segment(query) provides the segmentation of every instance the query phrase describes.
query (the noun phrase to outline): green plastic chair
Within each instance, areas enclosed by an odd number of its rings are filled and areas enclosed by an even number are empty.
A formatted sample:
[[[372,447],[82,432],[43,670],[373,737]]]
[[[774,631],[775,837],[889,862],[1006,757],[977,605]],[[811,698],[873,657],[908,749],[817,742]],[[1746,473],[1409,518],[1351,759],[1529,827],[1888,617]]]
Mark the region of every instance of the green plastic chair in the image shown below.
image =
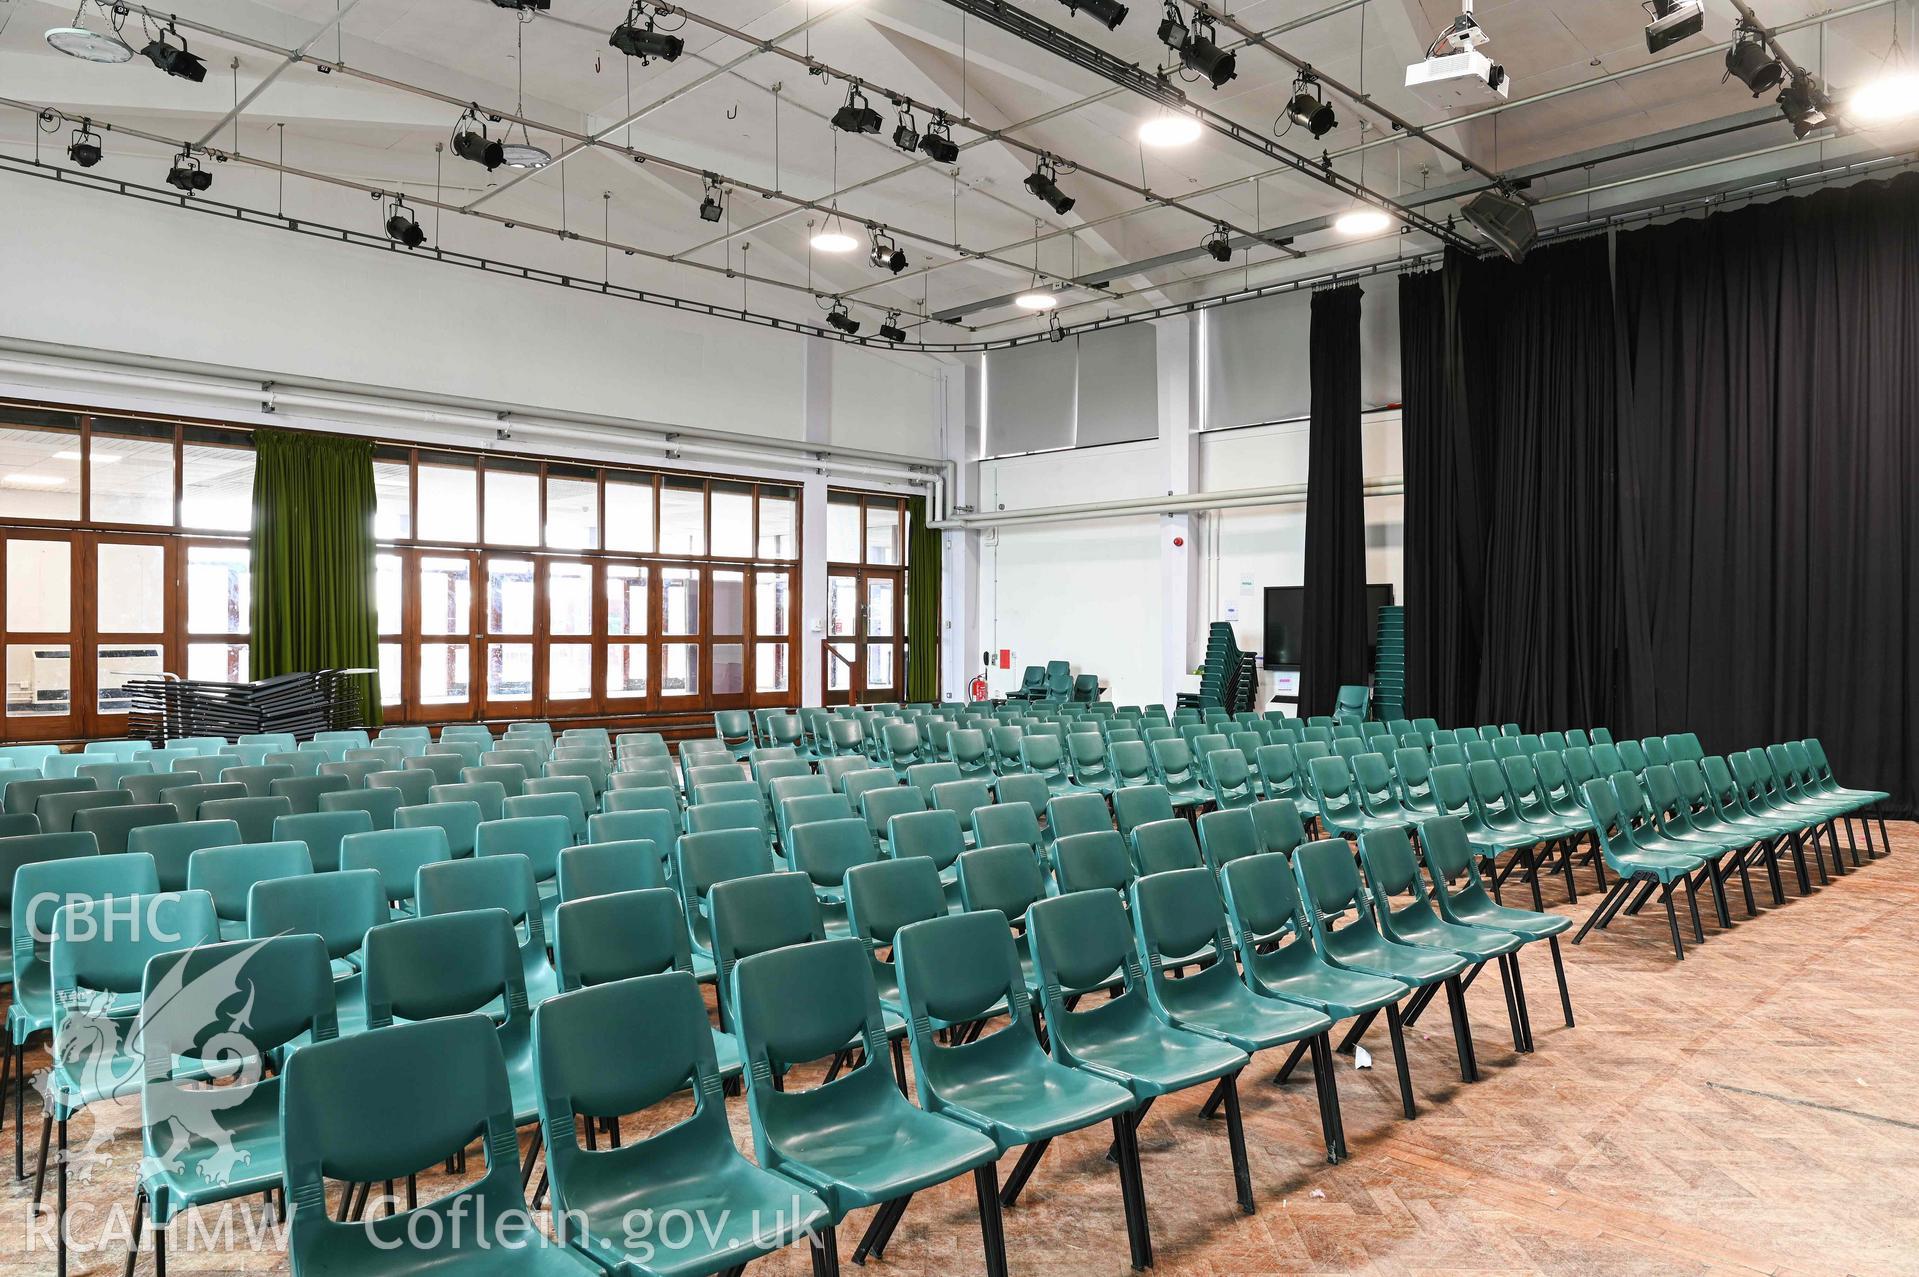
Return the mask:
[[[1131,1112],[1137,1104],[1129,1088],[1087,1070],[1067,1067],[1048,1057],[1040,1045],[1019,960],[1006,927],[989,914],[961,914],[912,922],[897,931],[893,951],[902,1002],[910,1025],[915,1078],[921,1109],[973,1128],[992,1140],[1002,1155],[1018,1146],[1024,1150],[999,1194],[1002,1207],[1012,1207],[1054,1138],[1107,1121],[1111,1122],[1133,1268],[1144,1269],[1153,1265],[1150,1232]],[[935,1033],[938,1025],[981,1022],[1004,1012],[1008,1022],[989,1033],[943,1043]]]
[[[1133,831],[1139,826],[1151,822],[1174,819],[1174,806],[1168,793],[1162,786],[1153,785],[1116,791],[1113,797],[1113,807],[1118,830],[1130,842]]]
[[[297,813],[276,818],[272,831],[272,841],[295,840],[305,842],[315,873],[325,873],[339,869],[339,852],[341,840],[349,835],[370,832],[374,829],[370,814],[361,810],[346,812],[329,812]]]
[[[376,831],[383,831],[395,828],[403,800],[401,791],[389,788],[359,788],[321,794],[318,799],[318,810],[324,812],[365,811],[369,816]]]
[[[1262,851],[1279,853],[1288,857],[1307,840],[1306,830],[1296,805],[1286,799],[1266,799],[1255,803],[1249,809]]]
[[[423,866],[452,858],[444,832],[435,826],[409,829],[383,829],[345,836],[340,843],[340,866],[342,870],[371,869],[379,871],[387,899],[403,913],[413,912],[418,872]]]
[[[556,878],[557,900],[562,903],[600,895],[664,887],[666,882],[659,850],[652,840],[592,842],[560,851]]]
[[[1181,818],[1146,822],[1134,827],[1131,838],[1136,873],[1139,877],[1175,870],[1197,867],[1202,864],[1202,857],[1192,824]]]
[[[1239,749],[1230,747],[1209,751],[1204,757],[1204,775],[1212,800],[1217,807],[1231,808],[1248,806],[1259,797],[1254,777],[1247,764],[1244,753]]]
[[[479,807],[482,820],[498,820],[505,816],[504,806],[507,796],[505,788],[497,781],[434,785],[429,789],[431,803],[472,802]]]
[[[566,1240],[613,1272],[630,1271],[684,1277],[731,1271],[804,1238],[818,1250],[834,1246],[826,1204],[789,1179],[751,1164],[734,1148],[721,1095],[724,1078],[695,981],[688,972],[672,969],[571,991],[540,1007],[534,1018],[535,1058],[554,1209],[567,1220]],[[696,1094],[694,1113],[652,1136],[612,1148],[580,1147],[578,1127],[646,1110],[689,1086]],[[637,1237],[632,1222],[694,1211],[713,1220],[705,1227]],[[621,897],[605,897],[590,904],[630,903]]]
[[[911,856],[903,859],[882,861],[853,866],[845,877],[849,933],[865,947],[871,964],[874,983],[883,1009],[896,1017],[905,1018],[895,970],[890,954],[899,929],[911,923],[947,915],[948,901],[937,870],[925,857]]]
[[[292,1277],[327,1277],[348,1272],[363,1277],[397,1277],[432,1270],[538,1277],[602,1277],[606,1270],[569,1247],[553,1241],[536,1225],[516,1178],[518,1154],[515,1101],[506,1061],[494,1028],[483,1017],[458,1015],[315,1044],[293,1053],[284,1072],[282,1119],[286,1196],[291,1209],[287,1249]],[[462,1152],[479,1135],[486,1163],[481,1178],[420,1206],[343,1222],[328,1217],[326,1180],[365,1184],[402,1178]],[[433,919],[396,926],[430,926],[448,920]]]
[[[132,831],[142,827],[177,823],[178,812],[171,804],[156,803],[152,804],[125,804],[88,808],[76,812],[73,819],[73,831],[93,834],[102,853],[117,854],[128,850],[128,840]]]
[[[1375,830],[1361,837],[1359,851],[1375,925],[1389,942],[1458,954],[1472,964],[1461,983],[1462,997],[1467,982],[1476,977],[1486,963],[1495,961],[1503,984],[1515,1052],[1530,1053],[1532,1044],[1522,982],[1512,960],[1526,939],[1510,931],[1454,923],[1445,919],[1434,904],[1418,866],[1407,829]],[[1412,1023],[1420,1006],[1407,1019]]]
[[[513,852],[470,859],[421,864],[416,876],[416,902],[419,916],[426,917],[497,908],[507,914],[514,927],[528,1006],[536,1006],[557,993],[560,986],[548,956],[548,936],[529,858]]]
[[[688,834],[678,840],[673,853],[674,884],[681,897],[693,948],[696,974],[710,980],[715,975],[708,896],[715,885],[737,878],[772,873],[774,866],[770,849],[756,831],[736,829]]]
[[[1441,817],[1420,823],[1420,844],[1432,890],[1432,899],[1445,922],[1511,932],[1530,945],[1545,939],[1549,946],[1566,1027],[1574,1027],[1574,1017],[1558,937],[1571,928],[1571,919],[1562,915],[1505,907],[1492,900],[1473,864],[1470,846],[1456,819]]]
[[[1684,951],[1672,895],[1675,887],[1685,883],[1696,920],[1697,908],[1693,876],[1706,872],[1704,859],[1689,851],[1641,848],[1632,841],[1614,788],[1609,781],[1594,779],[1581,787],[1587,809],[1595,824],[1604,861],[1616,878],[1609,892],[1575,935],[1572,943],[1579,944],[1592,929],[1608,927],[1622,907],[1636,913],[1656,891],[1666,908],[1675,957],[1683,961]],[[1695,936],[1703,938],[1703,929],[1696,929]]]
[[[944,884],[951,888],[956,886],[958,877],[957,862],[966,848],[959,815],[954,809],[940,809],[907,812],[890,818],[886,839],[887,850],[893,858],[922,857],[931,859]]]
[[[798,824],[791,830],[792,842],[789,851],[792,867],[808,878],[820,903],[828,934],[847,934],[844,879],[847,871],[855,865],[874,863],[879,855],[865,821],[856,817]]]
[[[1177,1029],[1159,1016],[1148,999],[1141,964],[1118,893],[1089,891],[1038,901],[1027,910],[1027,925],[1053,1060],[1125,1086],[1140,1105],[1129,1119],[1136,1132],[1152,1102],[1160,1096],[1213,1082],[1225,1107],[1236,1195],[1241,1211],[1251,1215],[1255,1207],[1240,1115],[1237,1081],[1250,1056],[1221,1037]],[[1069,1006],[1069,1001],[1104,984],[1116,968],[1121,975],[1120,993],[1083,1010]]]
[[[1370,815],[1362,803],[1347,760],[1334,755],[1312,759],[1308,766],[1310,786],[1316,798],[1316,814],[1321,830],[1355,835],[1371,829],[1388,827],[1388,821]]]
[[[1034,808],[1027,802],[1001,802],[974,809],[972,816],[973,843],[977,847],[985,847],[1017,844],[1027,847],[1044,867],[1049,860],[1042,831]]]
[[[275,764],[291,767],[294,778],[310,778],[319,775],[319,768],[326,759],[322,754],[296,749],[279,752],[268,752],[262,759],[263,764]]]
[[[34,811],[43,832],[69,832],[73,830],[76,815],[83,811],[132,805],[132,795],[126,791],[117,789],[105,790],[88,789],[75,791],[43,794],[36,802]]]
[[[1055,843],[1055,877],[1060,894],[1099,889],[1115,890],[1123,893],[1135,878],[1133,861],[1126,843],[1117,831],[1109,828],[1092,832],[1062,835]]]
[[[457,752],[446,753],[436,752],[438,747],[429,746],[426,753],[408,758],[402,764],[403,769],[415,769],[424,771],[433,776],[435,784],[453,784],[458,782],[460,773],[468,764],[463,756]]]
[[[243,797],[211,800],[200,803],[198,820],[232,820],[239,829],[243,842],[256,843],[271,840],[274,821],[280,816],[293,814],[290,801],[283,797]]]
[[[291,766],[275,764],[262,764],[225,769],[218,778],[223,782],[239,783],[245,786],[248,797],[267,797],[271,795],[270,785],[274,780],[291,778],[295,775]]]
[[[860,797],[861,815],[873,840],[890,853],[890,845],[887,840],[891,820],[898,816],[929,810],[929,792],[912,783],[867,791]]]
[[[366,788],[390,788],[401,792],[401,805],[420,805],[431,801],[431,788],[436,783],[431,773],[415,769],[402,768],[377,771],[369,774],[366,779]]]
[[[1095,793],[1065,794],[1051,799],[1047,806],[1047,825],[1056,840],[1076,834],[1099,832],[1114,829],[1113,819],[1105,798]]]
[[[748,1110],[759,1164],[818,1193],[836,1224],[857,1208],[884,1206],[855,1253],[856,1262],[881,1253],[914,1194],[969,1171],[973,1172],[988,1274],[1003,1277],[1006,1271],[994,1141],[971,1127],[911,1105],[885,1074],[886,1029],[864,952],[857,941],[848,938],[757,953],[741,961],[732,979],[741,1043],[748,1065]],[[784,1065],[838,1051],[851,1040],[862,1046],[860,1063],[803,1094],[776,1090],[775,1081]]]
[[[1263,844],[1252,809],[1248,807],[1217,810],[1201,815],[1196,822],[1199,848],[1207,866],[1217,875],[1230,862],[1245,856],[1261,854],[1268,850]],[[1275,804],[1291,814],[1290,804]]]
[[[424,805],[401,807],[394,812],[392,827],[398,829],[439,828],[446,839],[449,853],[454,859],[475,855],[478,827],[482,820],[482,811],[478,803],[468,801],[454,802],[431,802]]]
[[[772,838],[772,830],[764,804],[756,797],[750,800],[723,802],[692,806],[687,809],[685,823],[687,832],[694,833],[738,829],[751,830],[770,845]]]
[[[603,808],[606,813],[654,809],[672,812],[677,816],[681,806],[678,789],[669,784],[644,784],[639,782],[652,777],[630,774],[615,777],[613,787],[603,799]],[[628,780],[635,783],[621,785],[621,780]]]
[[[124,778],[136,775],[152,774],[152,764],[145,760],[129,761],[108,761],[82,762],[75,766],[74,778],[91,780],[100,789],[116,788]]]
[[[809,825],[821,820],[858,820],[851,803],[846,802],[846,794],[796,794],[792,798],[780,798],[778,826],[781,846],[790,857],[793,845],[793,826]],[[860,802],[878,795],[886,795],[889,800],[892,795],[905,793],[905,787],[891,784],[888,788],[868,790]]]
[[[827,938],[822,910],[807,875],[794,871],[755,874],[715,883],[707,894],[719,1016],[723,1028],[734,1025],[731,974],[741,959],[779,946],[802,944]],[[840,1065],[844,1051],[835,1053],[833,1066]],[[790,1059],[787,1064],[804,1062]]]
[[[1148,746],[1157,782],[1175,807],[1197,806],[1211,801],[1211,794],[1196,767],[1191,748],[1186,741],[1177,739],[1152,741]]]
[[[14,779],[7,783],[0,804],[7,814],[36,813],[39,801],[42,797],[51,795],[99,791],[94,781],[71,778]]]
[[[188,867],[188,889],[205,891],[211,896],[223,939],[238,939],[246,936],[251,887],[262,881],[312,874],[313,870],[305,843],[292,841],[274,842],[268,841],[204,848],[191,854]]]
[[[510,816],[497,821],[482,821],[476,830],[475,855],[480,858],[501,854],[519,854],[527,857],[541,891],[545,895],[556,894],[559,857],[565,849],[574,844],[573,829],[565,815]]]
[[[1477,1071],[1459,978],[1468,961],[1452,952],[1394,942],[1382,934],[1365,895],[1351,849],[1343,840],[1329,839],[1306,843],[1292,857],[1301,916],[1310,928],[1315,949],[1330,965],[1400,984],[1417,992],[1408,1012],[1436,995],[1427,989],[1444,989],[1454,1023],[1455,1048],[1463,1080],[1475,1080]],[[1415,1116],[1399,1005],[1385,1005],[1406,1118]],[[1363,1013],[1344,1042],[1355,1045],[1377,1013]],[[1338,926],[1336,921],[1350,911],[1353,919]]]
[[[1632,847],[1645,852],[1697,856],[1702,868],[1687,882],[1689,897],[1703,885],[1710,890],[1721,927],[1732,926],[1723,887],[1725,879],[1733,870],[1734,862],[1743,866],[1747,843],[1739,836],[1713,836],[1698,832],[1683,836],[1665,826],[1639,775],[1622,771],[1609,778],[1621,819],[1621,830]],[[1696,930],[1695,937],[1703,943],[1703,933]]]
[[[68,1247],[68,1124],[88,1107],[138,1094],[149,1066],[144,1053],[146,1033],[156,1019],[141,999],[144,973],[150,959],[218,941],[219,933],[211,899],[203,892],[189,891],[67,901],[51,914],[50,979],[53,1065],[42,1081],[42,1154],[33,1194],[34,1207],[40,1205],[46,1177],[48,1136],[57,1129],[55,1234],[57,1272],[65,1273]],[[115,858],[95,857],[95,864]]]
[[[186,890],[191,856],[202,848],[239,844],[242,840],[238,826],[230,820],[203,820],[140,826],[128,832],[127,851],[151,855],[156,867],[159,891],[177,891]]]
[[[154,957],[143,974],[142,1006],[166,1009],[141,1024],[148,1066],[141,1093],[143,1153],[128,1262],[138,1262],[139,1222],[150,1206],[156,1264],[163,1268],[167,1225],[186,1211],[268,1192],[281,1186],[284,1170],[280,1117],[282,1076],[265,1066],[278,1054],[337,1037],[338,1030],[328,960],[322,941],[312,935],[284,935],[256,942],[237,940]],[[208,1096],[201,1079],[211,1068],[234,1075],[218,1092],[217,1134],[177,1120],[179,1114],[203,1110]],[[225,998],[173,1003],[180,990],[229,989]],[[244,1025],[236,1031],[233,1020],[244,1012]]]
[[[26,833],[0,837],[0,924],[8,928],[0,938],[5,953],[0,953],[0,982],[13,982],[14,940],[12,917],[15,874],[25,865],[95,856],[100,852],[95,835],[82,831],[63,833]],[[10,1074],[0,1074],[0,1116],[4,1111],[4,1081]]]
[[[1311,1053],[1323,1136],[1329,1163],[1344,1159],[1346,1152],[1328,1033],[1334,1024],[1329,1015],[1294,1002],[1260,995],[1242,981],[1232,960],[1204,961],[1211,954],[1230,954],[1232,944],[1216,878],[1211,870],[1202,867],[1161,873],[1136,880],[1129,889],[1130,914],[1144,969],[1144,985],[1148,1002],[1160,1019],[1180,1029],[1223,1039],[1247,1054],[1295,1043],[1306,1043]],[[1211,1100],[1201,1115],[1211,1117]],[[1192,974],[1179,974],[1198,963]],[[1216,1094],[1225,1099],[1223,1086]]]
[[[247,908],[247,935],[256,940],[282,935],[302,934],[319,936],[332,966],[335,1021],[341,1035],[362,1032],[366,1026],[362,976],[364,937],[371,928],[390,922],[391,914],[379,874],[371,869],[339,871],[265,880],[255,883],[249,893]]]
[[[295,775],[275,780],[269,783],[269,795],[282,797],[290,801],[294,814],[306,814],[319,811],[321,798],[326,794],[346,792],[351,787],[346,777],[316,774],[309,776]]]
[[[1108,755],[1113,775],[1112,793],[1128,788],[1156,784],[1148,746],[1140,741],[1126,741],[1116,740],[1109,747]]]

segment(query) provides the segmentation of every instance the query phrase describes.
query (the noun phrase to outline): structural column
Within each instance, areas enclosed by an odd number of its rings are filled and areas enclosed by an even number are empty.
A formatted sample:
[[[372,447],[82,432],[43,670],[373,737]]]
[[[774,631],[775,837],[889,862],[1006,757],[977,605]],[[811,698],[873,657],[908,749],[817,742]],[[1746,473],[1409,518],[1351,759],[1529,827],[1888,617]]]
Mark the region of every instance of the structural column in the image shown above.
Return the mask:
[[[826,563],[827,477],[816,470],[803,478],[800,504],[802,533],[801,554],[801,595],[796,640],[799,649],[800,672],[798,705],[819,705],[823,703],[823,638],[827,599]],[[808,340],[805,344],[804,389],[804,439],[825,446],[831,439],[832,352],[826,341]]]
[[[1157,411],[1166,493],[1180,496],[1198,489],[1198,451],[1203,373],[1201,344],[1202,316],[1195,314],[1152,321],[1157,341],[1158,397]],[[1160,621],[1162,628],[1162,699],[1170,708],[1195,663],[1193,640],[1201,576],[1195,534],[1201,515],[1182,513],[1160,516],[1161,560]]]

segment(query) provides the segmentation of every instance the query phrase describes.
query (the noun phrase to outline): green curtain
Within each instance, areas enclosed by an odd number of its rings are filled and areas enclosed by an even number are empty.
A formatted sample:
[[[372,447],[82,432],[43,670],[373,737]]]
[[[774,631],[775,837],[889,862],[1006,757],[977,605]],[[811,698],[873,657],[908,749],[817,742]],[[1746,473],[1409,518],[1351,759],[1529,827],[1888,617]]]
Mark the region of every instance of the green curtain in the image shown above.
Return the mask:
[[[926,527],[926,499],[909,501],[908,571],[907,575],[908,607],[906,621],[907,654],[906,699],[915,702],[939,702],[940,682],[942,575],[942,532]]]
[[[375,586],[373,443],[365,439],[264,428],[255,430],[256,462],[253,494],[251,648],[253,678],[322,669],[377,668],[379,652]],[[376,678],[363,678],[363,723],[378,725],[381,711]]]

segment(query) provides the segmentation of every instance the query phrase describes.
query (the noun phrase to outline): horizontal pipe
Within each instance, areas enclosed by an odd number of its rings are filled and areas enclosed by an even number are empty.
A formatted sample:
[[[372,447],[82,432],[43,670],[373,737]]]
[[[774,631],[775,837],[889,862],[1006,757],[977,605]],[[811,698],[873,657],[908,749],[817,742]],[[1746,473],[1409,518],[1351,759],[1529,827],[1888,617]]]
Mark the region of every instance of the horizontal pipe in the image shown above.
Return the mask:
[[[1012,511],[962,515],[944,521],[939,527],[968,530],[996,527],[1074,522],[1141,514],[1169,514],[1304,503],[1308,486],[1302,482],[1256,488],[1231,490],[1209,493],[1188,493]],[[1367,480],[1363,486],[1363,497],[1402,495],[1403,478],[1393,476]]]

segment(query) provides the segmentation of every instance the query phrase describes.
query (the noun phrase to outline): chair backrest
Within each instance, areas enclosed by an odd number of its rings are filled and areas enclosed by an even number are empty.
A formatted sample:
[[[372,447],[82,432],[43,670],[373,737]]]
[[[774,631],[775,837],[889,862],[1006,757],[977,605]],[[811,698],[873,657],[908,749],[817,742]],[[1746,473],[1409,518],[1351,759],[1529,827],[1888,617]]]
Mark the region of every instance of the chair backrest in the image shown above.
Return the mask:
[[[381,1028],[400,1020],[415,1021],[467,1015],[502,1000],[508,1021],[523,1021],[528,1011],[523,967],[510,915],[499,908],[400,919],[368,930],[365,944],[364,987],[369,1028]]]
[[[305,843],[296,841],[244,843],[199,849],[190,856],[188,871],[188,889],[206,891],[212,899],[217,916],[224,921],[244,923],[248,920],[249,895],[254,885],[264,881],[308,875],[314,872]]]
[[[820,906],[808,876],[797,872],[774,872],[715,883],[707,895],[716,975],[716,989],[722,1006],[732,1009],[734,970],[743,959],[775,949],[826,939]],[[738,1024],[737,1017],[729,1015],[729,1021]]]
[[[1682,760],[1701,761],[1704,757],[1703,749],[1697,735],[1691,732],[1668,735],[1665,739],[1666,748],[1673,760]]]
[[[983,847],[1017,843],[1030,848],[1037,854],[1044,840],[1034,809],[1025,801],[990,805],[974,809],[972,820],[975,846]]]
[[[1137,872],[1141,876],[1170,870],[1195,867],[1203,863],[1192,825],[1182,818],[1146,822],[1133,828],[1131,838]]]
[[[413,900],[418,870],[425,865],[452,858],[445,831],[435,825],[413,828],[381,829],[343,837],[340,846],[341,869],[373,869],[379,872],[389,901],[409,901]]]
[[[887,836],[891,820],[896,816],[929,810],[928,794],[916,785],[908,784],[868,790],[861,796],[861,814],[872,838],[882,840]]]
[[[340,811],[361,810],[368,814],[376,830],[393,828],[404,799],[401,791],[389,788],[358,788],[320,794],[318,801],[318,811]],[[434,787],[430,794],[442,788],[458,789],[454,787]],[[451,801],[435,798],[433,802]]]
[[[560,854],[573,843],[573,828],[568,818],[561,814],[507,817],[496,821],[482,821],[475,831],[475,855],[479,857],[503,854],[519,854],[527,857],[539,882],[551,881],[557,873]]]
[[[159,889],[167,891],[185,890],[187,881],[190,856],[203,847],[237,844],[242,841],[239,827],[230,820],[207,820],[203,821],[184,821],[140,827],[128,832],[127,845],[130,852],[151,855],[156,867]]]
[[[640,839],[590,843],[565,849],[559,853],[556,882],[559,900],[569,901],[618,892],[665,887],[662,855],[653,840]]]
[[[561,990],[570,990],[672,971],[691,974],[691,954],[685,918],[676,894],[663,886],[593,895],[561,903],[555,914],[554,959]]]
[[[209,820],[231,820],[238,826],[243,842],[263,842],[271,839],[273,824],[278,817],[292,814],[291,801],[283,797],[240,797],[225,799],[214,799],[200,804],[199,818]]]
[[[496,781],[434,785],[429,792],[430,801],[434,803],[471,802],[479,807],[482,820],[497,820],[504,816],[504,806],[507,795],[504,786]]]
[[[222,1095],[229,1104],[260,1093],[278,1094],[278,1079],[263,1076],[262,1057],[302,1038],[318,1043],[337,1037],[334,988],[325,948],[318,936],[297,934],[211,944],[158,955],[148,962],[142,976],[140,1042],[147,1067],[142,1107],[149,1116],[170,1111],[185,1098],[176,1094],[170,1105],[160,1090],[178,1091],[175,1079],[197,1085],[202,1064],[214,1064],[229,1072],[239,1090]],[[185,990],[216,992],[214,997],[180,997]]]
[[[754,830],[735,829],[686,834],[678,840],[673,856],[674,884],[680,893],[685,914],[697,933],[702,929],[707,912],[707,897],[713,886],[724,881],[773,872],[772,851]]]
[[[990,909],[999,911],[1011,921],[1021,919],[1032,903],[1047,896],[1040,864],[1028,848],[1018,844],[965,851],[957,860],[958,880],[962,902],[967,910]]]
[[[856,817],[797,824],[790,830],[791,846],[787,849],[794,868],[807,876],[816,887],[836,888],[842,885],[846,872],[855,865],[871,863],[879,857],[865,819]]]
[[[55,1059],[73,1059],[68,1039],[70,1016],[83,1012],[93,999],[85,995],[124,995],[140,993],[147,961],[157,956],[217,942],[220,936],[213,903],[207,892],[190,890],[68,900],[58,905],[51,914],[50,963]]]
[[[11,918],[15,874],[25,865],[67,860],[82,857],[93,857],[99,854],[97,839],[87,832],[66,832],[62,833],[32,833],[0,837],[0,917]]]
[[[937,870],[944,870],[955,863],[964,849],[964,839],[958,813],[950,809],[937,808],[898,814],[889,820],[886,839],[889,852],[894,858],[921,857],[931,859]]]
[[[335,775],[296,775],[276,779],[268,784],[269,795],[285,798],[289,802],[294,813],[308,813],[320,810],[320,800],[325,794],[349,791],[351,785],[347,778]],[[430,773],[418,772],[421,776],[430,778]]]
[[[1055,874],[1062,893],[1098,889],[1125,890],[1135,877],[1133,861],[1123,836],[1109,827],[1103,830],[1059,835],[1054,844]]]
[[[845,877],[848,920],[851,934],[866,946],[869,952],[892,945],[899,930],[912,923],[946,915],[947,904],[936,867],[928,860],[918,856],[852,866]]]
[[[1114,823],[1105,799],[1097,793],[1068,793],[1051,798],[1047,805],[1047,826],[1055,839],[1076,834],[1114,830]]]
[[[246,914],[248,935],[256,939],[283,934],[309,934],[319,936],[330,959],[342,961],[361,951],[367,931],[390,920],[390,908],[379,872],[368,868],[263,879],[254,883],[248,893]]]
[[[1216,810],[1199,817],[1196,824],[1200,849],[1208,866],[1216,873],[1233,860],[1265,852],[1251,806]],[[1292,804],[1278,804],[1292,810]]]
[[[97,840],[101,853],[112,854],[127,851],[130,832],[141,827],[178,823],[178,811],[171,804],[159,803],[142,804],[126,803],[82,809],[73,814],[72,831],[92,834]],[[33,817],[36,833],[40,830],[37,817]]]
[[[1113,804],[1118,830],[1130,840],[1132,833],[1137,826],[1150,822],[1173,819],[1174,813],[1170,797],[1164,786],[1153,785],[1116,790],[1113,795]]]
[[[1066,1012],[1063,999],[1104,985],[1117,970],[1122,975],[1125,990],[1116,1001],[1132,1003],[1123,1009],[1108,1002],[1098,1006],[1101,1017],[1137,1010],[1141,970],[1133,936],[1118,892],[1086,891],[1040,900],[1027,910],[1027,934],[1035,969],[1046,997],[1048,1028],[1056,1040],[1054,1054],[1060,1055],[1062,1030],[1069,1034],[1072,1016],[1089,1012]]]

